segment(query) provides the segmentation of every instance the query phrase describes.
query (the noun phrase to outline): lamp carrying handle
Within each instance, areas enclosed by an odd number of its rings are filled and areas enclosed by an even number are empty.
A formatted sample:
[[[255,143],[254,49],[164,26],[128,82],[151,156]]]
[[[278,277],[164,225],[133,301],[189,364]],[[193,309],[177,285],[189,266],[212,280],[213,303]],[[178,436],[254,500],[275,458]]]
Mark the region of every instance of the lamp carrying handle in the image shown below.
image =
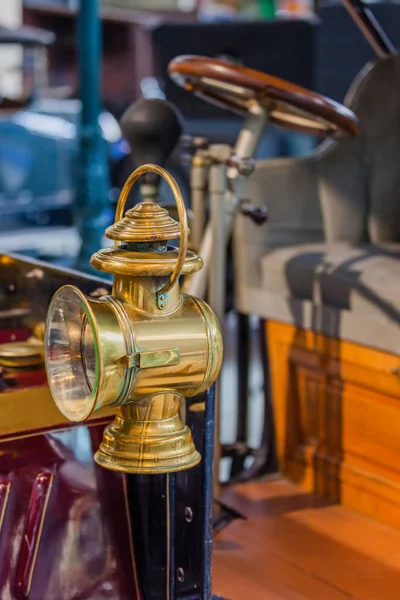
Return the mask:
[[[153,164],[145,164],[136,169],[129,177],[125,183],[121,191],[118,202],[115,215],[115,223],[121,220],[123,216],[127,199],[130,192],[133,186],[140,177],[147,172],[151,172],[156,174],[163,178],[169,186],[171,190],[175,200],[178,212],[180,229],[180,244],[177,261],[168,281],[157,293],[157,300],[159,308],[163,309],[166,304],[163,300],[166,293],[170,291],[180,277],[186,257],[188,245],[188,229],[186,209],[179,187],[174,178],[163,168]],[[119,246],[119,240],[114,243]]]

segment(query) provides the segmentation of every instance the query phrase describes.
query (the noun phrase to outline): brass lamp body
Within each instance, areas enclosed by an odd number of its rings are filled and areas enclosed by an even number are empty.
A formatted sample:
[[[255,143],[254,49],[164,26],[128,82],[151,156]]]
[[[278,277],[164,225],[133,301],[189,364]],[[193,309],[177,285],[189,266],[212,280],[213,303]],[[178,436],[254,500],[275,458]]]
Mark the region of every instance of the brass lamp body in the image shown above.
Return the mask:
[[[106,429],[95,459],[98,464],[109,469],[131,473],[165,473],[183,470],[197,465],[201,458],[193,443],[191,432],[179,417],[180,404],[185,398],[202,393],[216,380],[222,364],[222,337],[217,318],[205,302],[179,292],[179,275],[196,272],[202,265],[201,259],[187,249],[188,233],[185,208],[177,184],[165,170],[153,165],[143,165],[132,174],[123,188],[117,209],[115,224],[105,232],[116,244],[93,255],[90,263],[97,269],[115,274],[112,295],[97,299],[87,298],[76,288],[65,286],[56,293],[49,307],[45,339],[45,355],[48,378],[55,402],[63,414],[73,421],[83,421],[94,411],[106,405],[116,405],[116,418]],[[143,202],[132,209],[121,219],[128,194],[135,181],[146,171],[154,171],[169,183],[177,203],[180,224],[173,220],[166,211],[153,202]],[[168,241],[181,237],[180,250],[168,245]]]

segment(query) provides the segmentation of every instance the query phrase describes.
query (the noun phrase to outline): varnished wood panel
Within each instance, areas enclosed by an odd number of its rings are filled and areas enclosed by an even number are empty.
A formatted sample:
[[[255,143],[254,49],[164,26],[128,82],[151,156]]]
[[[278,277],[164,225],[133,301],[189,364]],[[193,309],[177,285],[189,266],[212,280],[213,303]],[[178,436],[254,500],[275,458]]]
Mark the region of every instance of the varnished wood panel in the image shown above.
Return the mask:
[[[400,587],[400,532],[367,518],[346,507],[331,504],[284,480],[271,480],[237,486],[225,492],[224,501],[243,513],[247,519],[235,521],[216,538],[214,545],[213,574],[213,592],[231,600],[398,600]]]
[[[377,519],[400,528],[400,379],[398,373],[399,357],[295,328],[296,327],[269,321],[266,332],[269,349],[277,449],[280,470],[291,480],[332,501],[343,503]]]

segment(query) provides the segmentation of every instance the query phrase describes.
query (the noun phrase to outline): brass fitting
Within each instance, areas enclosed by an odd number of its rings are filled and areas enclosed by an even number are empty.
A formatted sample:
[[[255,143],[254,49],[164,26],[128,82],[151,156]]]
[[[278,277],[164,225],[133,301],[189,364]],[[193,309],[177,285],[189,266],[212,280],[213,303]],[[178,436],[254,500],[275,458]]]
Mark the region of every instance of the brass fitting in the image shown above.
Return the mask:
[[[51,392],[60,411],[71,421],[83,421],[102,406],[117,406],[115,420],[106,428],[102,442],[95,456],[96,463],[107,468],[128,473],[167,473],[190,468],[200,462],[200,456],[194,446],[190,429],[179,419],[179,407],[184,398],[203,393],[216,380],[222,364],[222,337],[217,319],[207,304],[200,300],[180,293],[179,275],[193,273],[202,267],[202,260],[187,248],[188,232],[185,206],[176,181],[163,169],[154,165],[143,165],[129,177],[123,189],[117,206],[115,223],[106,230],[106,236],[114,240],[116,245],[99,251],[92,256],[91,263],[96,269],[114,274],[112,295],[95,298],[86,297],[74,286],[64,286],[57,291],[51,302],[46,321],[45,344],[45,362]],[[173,192],[180,220],[179,224],[169,216],[168,212],[153,202],[142,202],[123,214],[129,191],[140,176],[150,170],[165,179]],[[180,249],[170,246],[168,242],[180,237]]]

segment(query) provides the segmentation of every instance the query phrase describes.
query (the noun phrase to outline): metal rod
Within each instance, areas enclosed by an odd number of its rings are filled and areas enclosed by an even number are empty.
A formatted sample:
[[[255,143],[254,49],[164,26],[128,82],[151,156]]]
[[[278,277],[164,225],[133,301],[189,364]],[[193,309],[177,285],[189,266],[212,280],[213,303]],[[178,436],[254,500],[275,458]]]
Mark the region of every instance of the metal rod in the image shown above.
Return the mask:
[[[82,103],[82,108],[81,119],[82,125],[97,127],[97,121],[100,110],[100,70],[101,48],[101,25],[99,13],[99,4],[98,0],[86,0],[80,4],[78,22],[80,95]]]
[[[204,528],[203,537],[203,555],[202,559],[203,565],[203,580],[201,600],[209,600],[212,596],[212,577],[211,573],[212,567],[212,542],[213,528],[212,524],[213,512],[213,488],[215,461],[214,458],[214,444],[215,434],[214,430],[215,416],[215,384],[206,392],[205,415],[205,429],[204,452],[203,458],[204,468],[203,494],[204,498],[204,515],[203,524]]]
[[[237,313],[237,379],[238,383],[237,398],[236,444],[242,446],[244,451],[247,447],[248,423],[249,409],[249,378],[250,356],[250,319],[248,315]],[[232,461],[231,472],[231,478],[233,478],[243,471],[244,467],[244,462],[247,455],[246,450],[243,453],[237,452]]]
[[[261,456],[256,458],[254,467],[257,469],[257,475],[277,472],[278,468],[275,439],[274,417],[273,410],[272,389],[267,331],[267,321],[260,318],[259,325],[260,347],[261,360],[263,369],[264,412],[264,424],[260,448],[261,452]]]
[[[101,105],[100,92],[101,52],[101,24],[98,0],[87,0],[80,2],[78,17],[79,78],[80,99],[82,104],[80,125],[77,198],[75,204],[75,215],[78,229],[81,239],[81,245],[76,267],[87,270],[91,255],[100,247],[103,234],[111,219],[111,208],[108,195],[110,189],[109,172],[106,143],[102,135],[99,123],[99,118]]]
[[[248,315],[238,313],[237,317],[238,319],[237,335],[238,343],[238,398],[239,402],[238,407],[237,442],[246,442],[247,437],[248,415],[248,410],[247,401],[249,389],[249,375],[250,353],[250,320]]]
[[[225,307],[226,301],[225,292],[227,247],[225,241],[225,221],[226,167],[225,163],[214,163],[210,169],[210,179],[209,184],[211,216],[212,248],[208,282],[209,285],[207,299],[222,326],[225,319]],[[220,434],[221,400],[221,380],[216,383],[215,400],[215,438],[214,447],[216,466],[214,473],[214,497],[218,498],[220,493],[219,464],[222,457],[221,452]]]
[[[372,12],[364,4],[362,0],[342,0],[345,7],[355,23],[362,33],[378,57],[381,58],[395,54],[396,50],[394,46],[379,24]]]
[[[209,187],[210,193],[212,245],[211,263],[209,273],[209,282],[208,301],[221,324],[223,324],[225,313],[225,296],[226,266],[227,254],[226,233],[226,209],[225,205],[226,185],[226,165],[222,163],[216,163],[211,166],[210,171],[210,183]]]
[[[273,409],[272,400],[272,393],[270,371],[270,365],[267,338],[267,322],[263,319],[259,319],[259,344],[263,374],[264,410],[263,425],[261,442],[259,447],[254,454],[254,462],[249,468],[238,473],[230,479],[230,484],[242,483],[267,474],[277,473],[278,469],[276,450]]]
[[[204,232],[206,219],[206,210],[207,186],[209,162],[203,150],[199,150],[193,159],[190,177],[191,197],[191,207],[194,214],[193,225],[191,229],[191,242],[197,249],[200,248]]]
[[[182,292],[203,299],[206,297],[208,275],[209,271],[209,267],[212,259],[212,236],[211,223],[208,221],[203,237],[199,253],[203,261],[203,268],[192,275],[189,275],[185,280],[182,286]]]
[[[183,288],[183,292],[205,299],[207,288],[211,280],[215,280],[215,276],[212,272],[215,264],[219,272],[221,272],[214,254],[214,247],[218,248],[218,256],[221,252],[226,255],[226,248],[222,248],[221,244],[225,243],[227,232],[229,239],[230,233],[230,229],[229,224],[222,228],[222,219],[226,220],[229,217],[226,214],[226,203],[227,183],[225,174],[224,181],[215,179],[218,172],[222,173],[221,168],[226,175],[226,164],[231,154],[232,150],[230,146],[225,144],[214,144],[209,147],[207,154],[202,156],[202,161],[207,159],[208,165],[202,176],[208,176],[208,189],[210,196],[210,219],[203,234],[199,253],[203,261],[203,268],[199,271],[190,276]],[[213,219],[212,196],[213,194],[218,196],[221,205],[218,209],[216,200],[214,203],[214,213],[220,221],[218,227],[221,232],[222,237],[217,239],[215,244],[213,240],[214,230]],[[212,302],[211,296],[215,290],[211,293],[208,289],[207,300],[219,319],[221,317]],[[225,273],[222,279],[215,282],[216,287],[221,287],[225,278]],[[201,179],[198,178],[197,184],[201,184]],[[214,178],[214,183],[211,182],[212,178]],[[214,185],[214,191],[211,189]]]

